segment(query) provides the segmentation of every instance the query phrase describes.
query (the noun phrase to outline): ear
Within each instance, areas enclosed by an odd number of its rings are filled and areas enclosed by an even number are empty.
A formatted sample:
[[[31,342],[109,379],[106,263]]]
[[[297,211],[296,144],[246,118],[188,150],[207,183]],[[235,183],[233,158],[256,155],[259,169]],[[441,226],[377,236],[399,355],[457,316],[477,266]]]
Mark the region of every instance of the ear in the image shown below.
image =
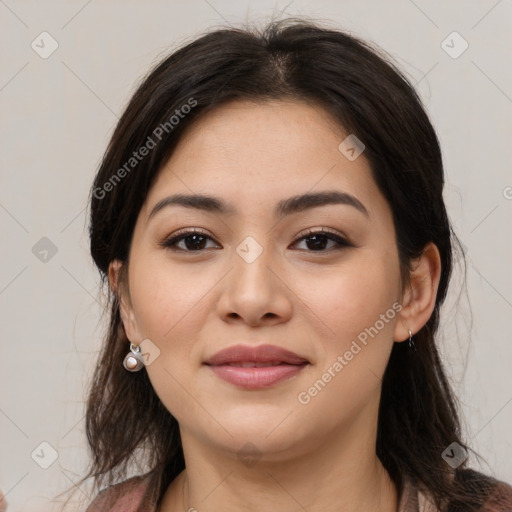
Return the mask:
[[[399,342],[404,341],[409,339],[409,329],[414,336],[427,322],[431,316],[435,306],[437,292],[441,274],[441,263],[439,251],[434,243],[430,242],[425,248],[421,256],[412,262],[412,267],[409,285],[404,293],[402,304],[402,309],[399,314],[394,331],[394,340]]]
[[[126,334],[129,341],[137,345],[144,339],[140,334],[133,309],[127,279],[127,273],[122,271],[123,263],[119,260],[113,260],[109,265],[108,276],[110,287],[117,297],[120,305],[120,312],[123,325]]]

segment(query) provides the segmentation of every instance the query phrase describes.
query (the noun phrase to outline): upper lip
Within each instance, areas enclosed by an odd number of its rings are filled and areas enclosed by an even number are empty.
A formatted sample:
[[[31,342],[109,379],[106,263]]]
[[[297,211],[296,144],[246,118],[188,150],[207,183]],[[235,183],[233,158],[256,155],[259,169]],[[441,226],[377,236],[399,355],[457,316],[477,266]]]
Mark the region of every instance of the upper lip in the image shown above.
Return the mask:
[[[217,353],[205,361],[205,364],[215,366],[231,363],[242,362],[273,362],[299,365],[309,363],[309,361],[295,353],[274,345],[261,345],[257,346],[235,345],[222,350]]]

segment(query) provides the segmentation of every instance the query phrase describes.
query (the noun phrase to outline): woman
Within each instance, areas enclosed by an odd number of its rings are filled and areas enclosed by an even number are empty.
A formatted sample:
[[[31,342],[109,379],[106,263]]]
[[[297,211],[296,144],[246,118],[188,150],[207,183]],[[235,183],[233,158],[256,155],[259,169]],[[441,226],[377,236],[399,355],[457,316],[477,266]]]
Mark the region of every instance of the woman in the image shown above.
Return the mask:
[[[416,93],[400,72],[377,51],[351,35],[306,21],[292,19],[269,24],[264,31],[229,29],[210,32],[171,54],[152,71],[133,96],[115,131],[91,190],[91,254],[112,295],[110,325],[89,396],[86,424],[93,460],[88,476],[109,484],[86,510],[161,511],[396,511],[512,510],[512,487],[465,467],[469,448],[461,438],[456,404],[434,341],[452,269],[452,244],[456,242],[443,201],[443,166],[437,137]],[[125,479],[129,463],[136,463],[139,476]]]

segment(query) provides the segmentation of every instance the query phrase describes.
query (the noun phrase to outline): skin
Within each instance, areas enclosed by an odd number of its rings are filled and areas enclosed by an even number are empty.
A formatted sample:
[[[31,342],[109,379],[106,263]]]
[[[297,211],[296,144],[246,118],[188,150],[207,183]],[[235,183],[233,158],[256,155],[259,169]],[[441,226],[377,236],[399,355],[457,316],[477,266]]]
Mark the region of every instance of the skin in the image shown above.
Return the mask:
[[[212,111],[188,129],[170,159],[160,171],[139,214],[130,249],[127,279],[119,279],[120,260],[111,263],[109,274],[111,286],[120,297],[123,322],[128,339],[135,344],[149,338],[161,353],[146,370],[157,394],[179,423],[187,467],[168,488],[160,510],[167,512],[194,508],[201,512],[228,510],[324,511],[397,511],[399,493],[375,453],[381,381],[394,342],[405,341],[425,324],[433,311],[440,274],[439,252],[432,243],[413,264],[410,282],[402,295],[395,233],[390,207],[373,180],[365,154],[350,162],[337,148],[348,134],[320,106],[290,101],[249,102],[237,100]],[[264,390],[244,390],[220,380],[203,362],[217,351],[238,344],[274,344],[298,353],[311,363],[296,376]],[[308,390],[365,329],[372,325],[396,303],[403,307],[308,404],[298,403],[298,393]],[[350,205],[324,205],[277,219],[272,212],[277,202],[297,194],[331,190],[351,193],[368,209],[369,218]],[[235,206],[237,213],[225,215],[175,206],[162,209],[148,221],[149,213],[160,200],[174,193],[201,193],[214,195]],[[182,238],[176,251],[158,245],[182,228],[199,228],[208,235],[199,252]],[[303,232],[309,228],[328,228],[345,238],[352,246],[339,246],[328,238],[320,250]],[[254,238],[264,250],[256,260],[248,264],[235,250],[248,235]],[[261,458],[253,465],[246,464],[236,454],[249,441],[256,447]]]

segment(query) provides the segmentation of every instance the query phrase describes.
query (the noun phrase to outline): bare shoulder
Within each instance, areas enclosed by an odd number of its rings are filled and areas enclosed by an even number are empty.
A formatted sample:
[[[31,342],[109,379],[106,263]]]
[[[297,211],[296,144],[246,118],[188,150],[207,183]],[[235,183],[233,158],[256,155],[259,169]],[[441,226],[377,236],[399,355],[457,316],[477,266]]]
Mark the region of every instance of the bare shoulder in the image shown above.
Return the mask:
[[[102,490],[89,505],[85,512],[138,512],[141,503],[149,482],[149,476],[142,475],[133,477],[119,483],[110,486]],[[148,507],[146,512],[152,512],[152,508]]]

